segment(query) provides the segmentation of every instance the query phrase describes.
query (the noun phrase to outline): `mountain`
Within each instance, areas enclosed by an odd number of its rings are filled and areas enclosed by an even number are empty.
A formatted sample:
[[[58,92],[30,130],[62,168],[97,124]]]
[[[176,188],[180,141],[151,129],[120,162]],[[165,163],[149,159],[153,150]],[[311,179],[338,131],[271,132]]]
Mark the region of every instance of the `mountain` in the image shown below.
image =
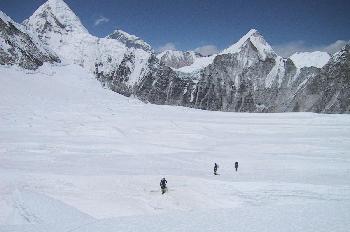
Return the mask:
[[[48,46],[51,48],[65,60],[69,62],[75,63],[80,65],[93,72],[95,63],[110,59],[113,62],[120,63],[127,49],[124,45],[116,41],[108,43],[107,39],[100,39],[89,34],[86,28],[81,23],[79,19],[63,0],[49,0],[37,9],[31,17],[23,22],[27,29],[37,34],[40,39]],[[110,52],[114,52],[113,56]]]
[[[142,75],[143,69],[152,53],[142,49],[134,48],[129,48],[125,41],[119,41],[118,39],[104,38],[99,38],[90,34],[75,14],[63,0],[49,0],[37,9],[31,17],[23,22],[27,29],[37,33],[41,40],[67,62],[77,64],[83,67],[87,70],[95,74],[103,83],[110,83],[114,81],[118,82],[118,87],[114,86],[113,90],[120,90],[119,93],[130,95],[125,92],[136,83]],[[142,40],[135,40],[134,40],[139,42]],[[118,75],[117,79],[114,75]]]
[[[310,85],[310,81],[320,74],[322,68],[314,67],[297,67],[290,58],[284,58],[277,55],[263,37],[257,30],[252,29],[236,43],[224,50],[219,54],[213,56],[206,60],[199,69],[190,69],[194,64],[179,69],[169,70],[165,75],[161,75],[156,78],[152,78],[144,79],[135,95],[146,101],[157,104],[165,104],[178,105],[209,110],[231,111],[244,112],[275,112],[298,111],[293,105],[295,96],[299,94],[301,90]],[[181,70],[187,68],[187,73]],[[319,55],[316,53],[308,56]],[[304,110],[309,111],[314,108]],[[326,89],[320,89],[321,92]]]
[[[218,54],[204,57],[194,52],[166,51],[156,55],[148,44],[138,37],[127,33],[121,30],[117,30],[105,38],[99,38],[90,34],[75,14],[63,0],[49,0],[36,10],[32,16],[23,22],[29,34],[34,34],[48,47],[54,51],[64,62],[77,64],[94,74],[102,84],[116,92],[126,96],[135,96],[143,101],[158,104],[177,105],[208,110],[247,112],[275,112],[298,111],[331,112],[350,112],[347,107],[348,79],[349,71],[347,66],[349,59],[346,48],[330,58],[329,54],[320,52],[294,54],[289,58],[284,58],[275,53],[273,49],[264,38],[256,29],[252,29],[239,40]]]
[[[250,43],[257,51],[259,56],[260,60],[264,60],[267,58],[272,58],[276,56],[276,54],[273,50],[271,46],[267,43],[261,34],[255,29],[251,29],[247,34],[242,37],[239,41],[227,48],[223,50],[220,54],[231,54],[240,53],[242,49],[246,48]]]
[[[119,29],[117,30],[116,30],[111,34],[106,37],[106,38],[110,39],[114,39],[122,43],[127,47],[130,48],[141,49],[147,52],[152,52],[152,50],[151,46],[144,41],[138,37],[134,35],[129,34],[126,32]]]
[[[217,55],[212,56],[201,62],[201,66],[193,64],[169,72],[166,76],[155,79],[144,80],[147,85],[147,89],[157,89],[150,91],[143,91],[152,95],[137,93],[136,96],[141,96],[141,99],[158,104],[165,104],[178,105],[209,110],[248,112],[272,112],[305,111],[335,113],[342,113],[349,112],[350,73],[349,66],[350,58],[348,54],[349,46],[344,47],[341,52],[334,55],[331,59],[327,53],[317,52],[296,54],[289,58],[284,58],[277,55],[263,37],[257,30],[252,29],[237,42]]]
[[[55,63],[56,62],[60,62],[60,60],[56,54],[48,48],[34,35],[29,32],[21,25],[16,23],[9,17],[4,13],[0,11],[0,65],[17,65],[26,69],[36,69],[40,66],[45,62]]]

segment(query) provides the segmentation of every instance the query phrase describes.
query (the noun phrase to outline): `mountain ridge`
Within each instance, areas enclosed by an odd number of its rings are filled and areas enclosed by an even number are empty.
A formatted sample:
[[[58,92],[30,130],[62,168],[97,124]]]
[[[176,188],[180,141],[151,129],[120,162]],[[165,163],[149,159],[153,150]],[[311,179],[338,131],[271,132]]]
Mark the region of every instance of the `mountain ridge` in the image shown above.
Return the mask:
[[[316,104],[311,95],[303,91],[311,85],[319,86],[317,90],[321,96],[327,89],[327,82],[331,83],[335,80],[325,78],[324,85],[315,85],[315,78],[321,74],[330,76],[337,72],[338,68],[349,72],[346,66],[334,65],[335,70],[327,71],[328,64],[340,62],[347,63],[348,56],[339,54],[328,57],[324,56],[322,62],[306,62],[297,63],[295,57],[285,58],[278,56],[264,38],[256,29],[252,29],[239,40],[221,52],[208,57],[202,57],[194,52],[168,51],[162,54],[155,54],[151,46],[138,37],[121,30],[116,31],[105,38],[98,38],[89,33],[76,15],[63,0],[49,0],[37,9],[29,19],[24,21],[27,30],[37,34],[43,43],[57,53],[62,60],[80,65],[95,75],[101,83],[116,92],[126,96],[134,96],[146,102],[157,104],[177,105],[210,110],[249,112],[275,112],[300,111],[331,112],[327,109],[334,109],[334,112],[348,112],[344,107],[320,106],[319,107],[302,104],[302,99]],[[308,54],[308,59],[312,58],[315,54]],[[343,93],[341,97],[347,97],[347,93]],[[346,99],[340,99],[339,102],[346,102]]]
[[[142,49],[146,51],[147,52],[152,52],[153,50],[151,46],[143,40],[140,38],[134,35],[132,35],[120,29],[118,29],[114,31],[114,32],[104,38],[110,39],[114,39],[117,40],[122,43],[126,45],[125,46],[129,48]]]

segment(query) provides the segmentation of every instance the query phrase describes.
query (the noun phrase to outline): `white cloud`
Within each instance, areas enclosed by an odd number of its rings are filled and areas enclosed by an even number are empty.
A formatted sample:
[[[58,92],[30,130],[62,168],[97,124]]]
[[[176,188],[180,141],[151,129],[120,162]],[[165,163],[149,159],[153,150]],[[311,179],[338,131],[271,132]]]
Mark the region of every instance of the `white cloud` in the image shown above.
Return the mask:
[[[100,16],[95,20],[94,25],[95,26],[97,26],[103,23],[106,23],[110,21],[109,19],[103,16]]]
[[[331,54],[332,54],[338,51],[348,43],[350,42],[350,41],[340,40],[338,40],[333,43],[327,45],[319,46],[307,46],[304,41],[299,40],[301,41],[294,41],[287,43],[273,46],[274,49],[276,53],[284,57],[288,57],[296,52],[301,52],[322,51],[327,52]]]
[[[194,51],[199,53],[204,56],[212,55],[213,54],[218,53],[218,48],[214,45],[204,45],[206,46],[202,46],[195,49]]]
[[[170,42],[166,43],[165,45],[161,46],[157,49],[158,52],[162,52],[168,50],[176,50],[176,47],[174,43]]]

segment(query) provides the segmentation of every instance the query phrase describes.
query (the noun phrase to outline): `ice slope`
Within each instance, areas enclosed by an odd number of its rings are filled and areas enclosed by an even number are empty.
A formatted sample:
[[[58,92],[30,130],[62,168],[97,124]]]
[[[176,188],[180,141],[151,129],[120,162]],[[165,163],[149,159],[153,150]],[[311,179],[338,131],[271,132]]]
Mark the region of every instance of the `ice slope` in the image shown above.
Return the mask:
[[[293,54],[290,58],[293,62],[297,68],[310,67],[314,67],[321,68],[326,64],[327,64],[331,57],[327,52],[324,52],[317,51],[313,52],[302,52]]]
[[[65,66],[45,66],[34,72],[27,73],[10,68],[0,67],[0,206],[0,231],[176,231],[239,231],[349,231],[350,193],[350,129],[350,118],[346,115],[323,115],[307,113],[266,114],[227,113],[196,110],[187,108],[144,104],[132,98],[126,98],[102,88],[96,79],[79,66],[69,65]],[[159,193],[159,180],[164,176],[168,179],[169,191],[165,196]],[[219,176],[212,176],[213,162],[220,163]],[[236,174],[233,167],[235,160],[241,164]],[[25,214],[18,212],[18,205],[25,205]],[[26,221],[26,215],[36,215],[35,220]],[[71,218],[79,218],[70,221],[68,215],[77,215]]]

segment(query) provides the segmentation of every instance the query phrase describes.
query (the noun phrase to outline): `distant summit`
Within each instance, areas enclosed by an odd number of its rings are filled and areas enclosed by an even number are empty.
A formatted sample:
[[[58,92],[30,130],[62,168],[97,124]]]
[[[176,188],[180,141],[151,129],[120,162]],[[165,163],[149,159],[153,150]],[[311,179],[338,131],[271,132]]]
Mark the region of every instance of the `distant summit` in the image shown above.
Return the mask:
[[[35,11],[31,17],[22,23],[29,28],[33,29],[41,36],[47,34],[58,33],[62,34],[73,33],[88,33],[87,29],[83,26],[80,20],[76,15],[63,0],[48,0]]]
[[[266,42],[262,35],[255,29],[251,29],[247,34],[242,37],[239,41],[227,48],[223,50],[220,54],[226,54],[230,53],[232,54],[240,52],[248,43],[251,43],[253,46],[258,52],[261,59],[264,60],[268,57],[275,57],[277,56],[270,45]]]
[[[117,40],[122,43],[127,47],[129,48],[142,49],[148,52],[151,52],[152,50],[151,46],[143,40],[138,37],[134,35],[132,35],[122,30],[118,29],[111,34],[106,37],[106,38],[110,39],[114,39]]]

